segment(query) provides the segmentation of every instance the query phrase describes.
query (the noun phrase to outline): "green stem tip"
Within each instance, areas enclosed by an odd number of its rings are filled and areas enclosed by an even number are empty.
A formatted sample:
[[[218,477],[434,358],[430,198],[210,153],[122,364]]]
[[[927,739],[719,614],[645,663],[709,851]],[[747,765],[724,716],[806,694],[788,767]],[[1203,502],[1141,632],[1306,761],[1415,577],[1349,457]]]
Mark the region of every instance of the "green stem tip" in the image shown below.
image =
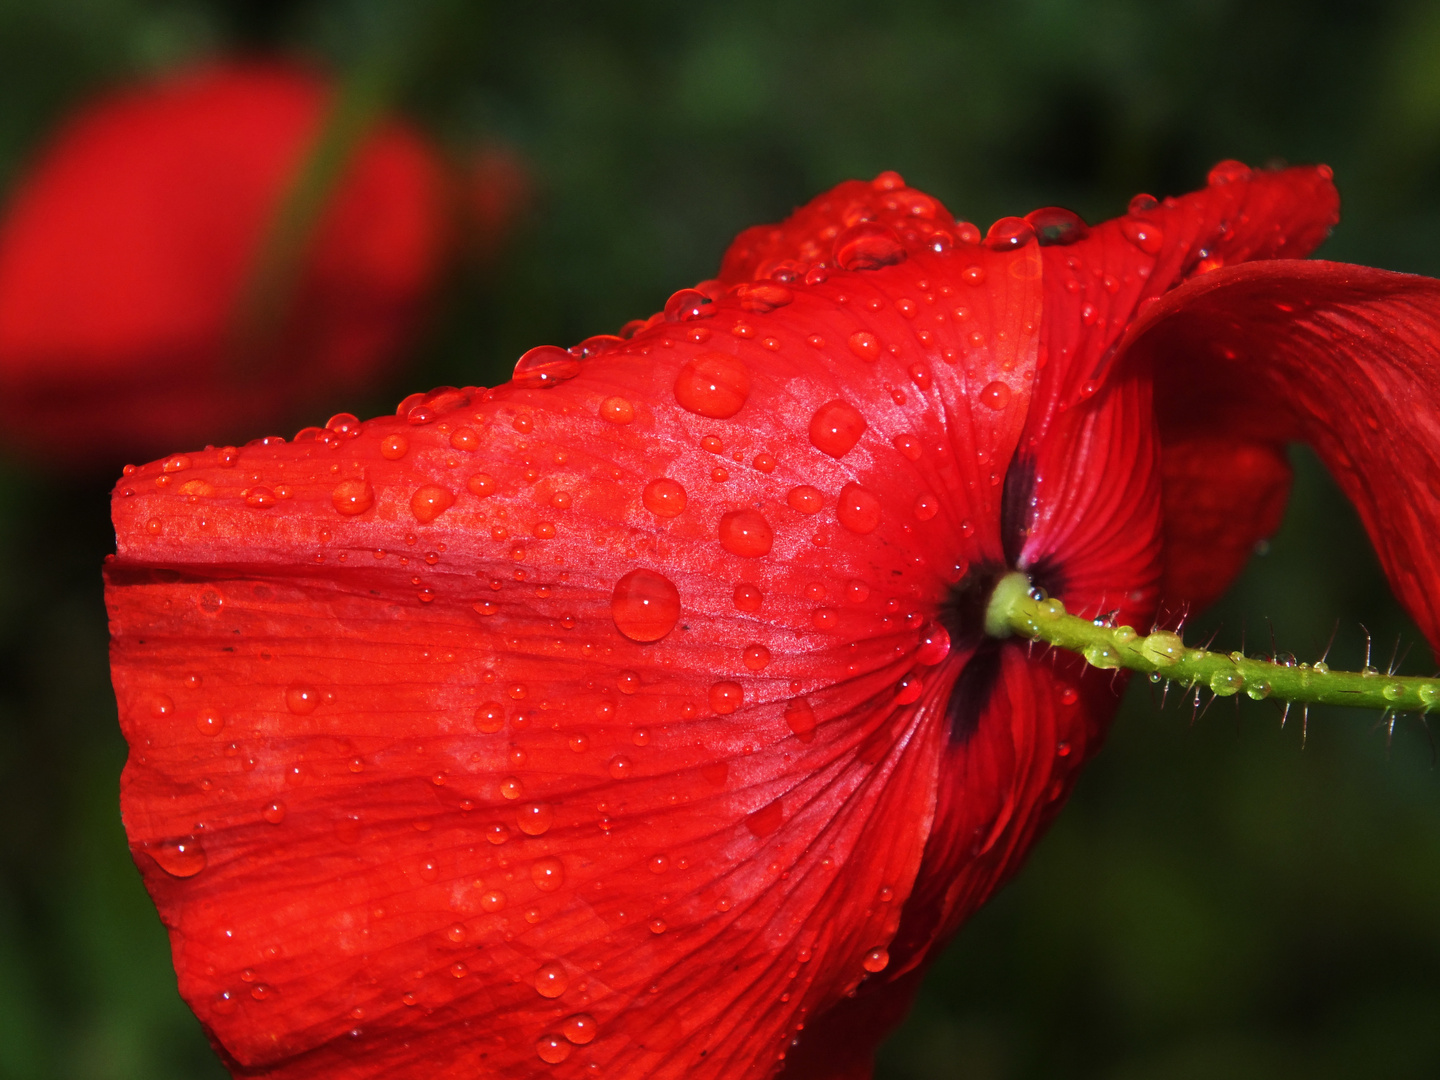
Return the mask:
[[[1022,572],[1011,572],[996,585],[986,612],[985,629],[993,637],[1021,636],[1080,654],[1092,666],[1104,669],[1123,668],[1159,676],[1192,687],[1204,687],[1222,698],[1244,692],[1254,700],[1273,698],[1285,702],[1338,705],[1426,714],[1440,702],[1440,679],[1386,675],[1371,667],[1359,672],[1333,671],[1322,660],[1311,664],[1286,664],[1248,657],[1239,652],[1225,654],[1187,647],[1178,634],[1160,629],[1144,636],[1129,626],[1109,626],[1069,614],[1060,600],[1046,597]]]

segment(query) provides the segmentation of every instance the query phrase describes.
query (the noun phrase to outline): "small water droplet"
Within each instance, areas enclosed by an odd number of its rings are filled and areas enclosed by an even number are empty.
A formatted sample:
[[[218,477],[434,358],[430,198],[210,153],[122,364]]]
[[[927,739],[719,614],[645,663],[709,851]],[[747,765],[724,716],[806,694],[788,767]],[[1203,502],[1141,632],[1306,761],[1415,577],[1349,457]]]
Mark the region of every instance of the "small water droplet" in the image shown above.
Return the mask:
[[[1122,235],[1143,252],[1151,255],[1158,254],[1164,246],[1164,234],[1160,227],[1149,221],[1128,216],[1120,219],[1119,224]]]
[[[346,516],[358,515],[369,509],[374,503],[374,491],[369,482],[363,479],[352,479],[340,482],[332,491],[332,504],[337,512]]]
[[[448,489],[438,485],[426,484],[417,489],[411,499],[410,506],[415,519],[423,524],[429,524],[455,503],[455,494]]]
[[[733,597],[733,602],[738,610],[750,612],[758,611],[763,601],[763,595],[758,587],[748,583],[740,583],[735,586]]]
[[[754,558],[769,554],[773,545],[773,530],[764,516],[756,510],[745,508],[725,513],[719,521],[718,533],[721,545],[728,551],[741,557]]]
[[[567,1018],[562,1025],[562,1033],[569,1042],[578,1045],[587,1045],[595,1039],[598,1033],[598,1024],[594,1017],[586,1013],[579,1013]]]
[[[659,517],[673,517],[678,515],[686,508],[687,496],[683,486],[673,479],[662,477],[651,481],[643,490],[642,501],[646,508]]]
[[[304,715],[314,712],[320,703],[320,695],[316,689],[308,685],[296,683],[288,687],[285,693],[286,706],[290,712],[299,715]]]
[[[559,858],[552,856],[545,856],[532,863],[530,870],[531,879],[536,888],[543,892],[554,892],[561,888],[564,883],[565,875],[564,867]]]
[[[504,720],[504,713],[502,705],[498,702],[491,702],[480,706],[475,710],[474,718],[477,729],[483,733],[490,734],[497,733],[503,728]]]
[[[838,522],[848,530],[859,535],[866,535],[878,528],[881,518],[881,503],[876,495],[860,485],[852,482],[845,485],[840,492],[836,514]]]
[[[196,727],[204,735],[213,737],[219,735],[224,726],[223,716],[215,709],[206,708],[199,711],[196,717]]]
[[[633,774],[633,763],[626,755],[617,755],[610,760],[607,767],[609,773],[613,779],[620,780],[628,779]]]
[[[1207,176],[1207,183],[1211,186],[1220,186],[1250,179],[1253,174],[1251,168],[1244,163],[1237,160],[1228,159],[1220,162],[1211,168]]]
[[[623,397],[611,396],[602,401],[599,411],[602,418],[611,423],[618,425],[628,424],[635,419],[635,409],[631,402]]]
[[[735,415],[747,400],[751,390],[751,378],[747,368],[738,358],[722,353],[712,352],[702,354],[687,362],[681,369],[674,386],[676,401],[686,410],[708,418],[727,419]]]
[[[882,224],[874,222],[861,222],[846,229],[836,236],[833,249],[834,264],[843,270],[854,271],[872,270],[899,263],[907,258],[904,245],[894,231]]]
[[[1011,399],[1011,389],[1006,383],[997,380],[991,382],[984,387],[980,394],[980,401],[986,406],[997,411],[1005,409]]]
[[[553,823],[554,813],[553,809],[549,804],[541,802],[524,803],[518,808],[517,817],[519,830],[529,836],[540,836],[547,832]]]
[[[176,878],[188,878],[197,875],[206,867],[207,858],[203,848],[194,836],[165,840],[157,843],[145,845],[144,849],[165,872]]]
[[[647,569],[635,569],[621,577],[615,586],[611,603],[612,617],[617,628],[622,634],[633,641],[647,643],[661,640],[673,629],[678,620],[681,610],[679,593],[674,584],[661,574]]]
[[[823,508],[824,502],[822,493],[814,487],[807,485],[799,485],[791,490],[787,495],[787,504],[796,511],[807,515],[812,515]]]
[[[853,448],[867,428],[867,421],[850,403],[837,399],[824,404],[815,412],[809,426],[809,437],[812,444],[824,453],[838,460]]]
[[[882,352],[880,342],[874,334],[864,331],[860,331],[850,335],[847,341],[847,345],[852,353],[862,359],[869,361],[877,361],[880,357]]]
[[[767,314],[792,302],[794,293],[780,284],[765,282],[742,283],[734,287],[731,292],[743,310],[763,314]]]
[[[890,958],[887,950],[877,947],[866,954],[862,962],[862,966],[867,972],[876,973],[882,971],[888,966]]]
[[[536,1051],[541,1060],[549,1064],[558,1064],[564,1062],[573,1051],[572,1045],[557,1034],[544,1034],[536,1041]]]
[[[923,493],[916,498],[913,508],[913,513],[917,520],[926,521],[933,519],[938,513],[940,506],[938,498],[934,495],[929,493]]]
[[[922,631],[916,656],[917,662],[925,666],[936,666],[947,657],[951,648],[951,638],[945,627],[937,622],[929,622]]]
[[[262,810],[261,814],[265,821],[273,825],[278,825],[284,820],[287,808],[283,801],[275,800],[265,806]]]
[[[696,289],[680,289],[669,297],[664,306],[664,319],[670,322],[686,322],[712,316],[716,310],[710,297]]]
[[[770,663],[771,655],[770,650],[762,644],[753,643],[745,647],[743,654],[743,662],[748,669],[755,671],[763,670]]]
[[[1023,218],[1013,217],[1002,217],[991,225],[984,239],[985,245],[993,250],[1006,251],[1020,248],[1036,239],[1036,233],[1030,222]]]
[[[784,710],[784,718],[791,731],[803,741],[810,741],[817,723],[812,707],[804,698],[795,698],[787,703]]]

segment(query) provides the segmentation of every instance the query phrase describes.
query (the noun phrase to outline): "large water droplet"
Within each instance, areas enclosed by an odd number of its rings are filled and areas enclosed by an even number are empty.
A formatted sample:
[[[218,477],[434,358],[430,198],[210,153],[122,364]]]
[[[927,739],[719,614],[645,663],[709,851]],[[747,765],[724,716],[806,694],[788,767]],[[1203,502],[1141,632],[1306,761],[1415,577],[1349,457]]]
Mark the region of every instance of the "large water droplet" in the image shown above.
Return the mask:
[[[714,304],[709,297],[697,290],[686,288],[673,293],[667,300],[664,306],[664,318],[670,322],[684,322],[712,316],[715,312]]]
[[[682,408],[702,416],[718,419],[728,419],[736,414],[748,398],[751,388],[751,379],[747,368],[738,358],[722,353],[713,352],[702,354],[692,359],[681,368],[674,387],[675,398]]]
[[[1158,254],[1164,245],[1164,235],[1160,227],[1149,221],[1128,216],[1120,219],[1119,224],[1121,234],[1144,253],[1153,255]]]
[[[847,340],[847,344],[852,353],[862,359],[870,361],[877,361],[881,355],[881,344],[874,334],[866,331],[852,333]]]
[[[869,951],[862,960],[862,965],[867,972],[876,973],[882,971],[888,966],[890,958],[887,949],[877,948]]]
[[[727,680],[714,683],[709,689],[708,696],[711,709],[717,714],[726,715],[733,713],[743,704],[744,693],[742,687],[737,683]]]
[[[374,502],[374,491],[369,482],[363,479],[353,479],[340,482],[332,491],[332,504],[341,515],[352,516],[360,514],[371,507]]]
[[[872,270],[899,263],[906,258],[906,250],[899,237],[887,226],[873,222],[862,222],[844,230],[835,238],[833,250],[834,263],[842,269],[851,271]]]
[[[680,613],[680,600],[677,588],[669,579],[649,569],[635,569],[618,579],[612,597],[612,616],[618,631],[633,641],[645,643],[658,641],[666,636],[675,626]]]
[[[286,691],[285,696],[286,705],[290,712],[299,715],[304,715],[314,712],[320,702],[320,695],[315,688],[305,684],[296,683],[289,686]]]
[[[722,516],[718,530],[719,540],[726,550],[739,556],[750,558],[763,556],[769,553],[773,545],[773,530],[764,516],[756,510],[746,508],[729,512]]]
[[[675,517],[683,511],[687,502],[687,496],[683,486],[673,479],[663,477],[653,480],[647,484],[642,493],[642,500],[645,507],[659,517]]]
[[[551,998],[557,998],[563,994],[569,985],[569,977],[562,965],[554,961],[545,963],[537,970],[534,976],[533,983],[537,991],[542,997]]]
[[[867,422],[858,410],[843,400],[834,400],[823,405],[814,413],[809,428],[809,438],[813,445],[824,453],[837,459],[842,457],[852,449],[867,428]]]
[[[989,408],[999,411],[1007,407],[1011,397],[1011,389],[1006,383],[996,380],[986,385],[980,392],[980,402]]]
[[[586,1013],[579,1013],[567,1018],[562,1025],[562,1033],[569,1042],[578,1045],[587,1045],[594,1040],[598,1032],[598,1024],[594,1017]]]
[[[548,1064],[558,1064],[564,1062],[573,1051],[572,1045],[557,1034],[544,1034],[536,1041],[536,1052],[540,1059]]]
[[[769,663],[771,659],[771,652],[766,646],[753,642],[744,649],[742,658],[745,665],[748,669],[755,671],[763,670]]]
[[[994,222],[988,230],[984,240],[985,245],[993,250],[1010,250],[1019,248],[1036,239],[1036,232],[1026,219],[1015,217],[1003,217]]]
[[[951,650],[951,638],[945,627],[937,622],[929,622],[922,631],[916,658],[919,663],[926,666],[934,666],[944,660]]]
[[[453,492],[438,485],[426,484],[416,490],[411,499],[411,507],[413,515],[419,522],[429,524],[455,503],[455,496]]]
[[[1228,159],[1215,164],[1207,175],[1207,183],[1211,186],[1220,186],[1250,179],[1253,174],[1251,168],[1244,163],[1237,160]]]
[[[564,866],[558,858],[553,856],[547,856],[536,860],[531,866],[530,871],[531,880],[537,889],[544,892],[553,892],[561,888],[565,879]]]
[[[750,612],[758,611],[763,601],[763,594],[759,588],[749,583],[740,583],[735,586],[733,594],[733,602],[738,610]]]
[[[190,878],[201,872],[206,866],[206,855],[203,848],[194,836],[166,840],[146,845],[144,849],[165,872],[177,878]]]
[[[761,282],[739,284],[732,291],[743,310],[764,314],[775,310],[792,302],[794,296],[790,290],[779,284]]]
[[[1085,238],[1089,231],[1087,226],[1081,217],[1072,211],[1058,207],[1048,207],[1033,211],[1024,218],[1034,230],[1038,241],[1043,246],[1069,245]]]
[[[517,810],[518,826],[521,832],[531,836],[540,836],[547,832],[553,823],[554,813],[553,809],[549,804],[540,802],[522,804]]]
[[[578,375],[581,368],[580,362],[565,349],[556,346],[542,345],[529,350],[520,357],[515,366],[512,381],[516,386],[543,389],[551,388]]]
[[[817,725],[817,721],[812,708],[804,698],[796,698],[788,702],[784,711],[784,718],[791,731],[804,741],[810,741],[813,737],[814,730]]]
[[[845,485],[840,492],[836,514],[837,519],[847,530],[860,535],[866,535],[878,527],[881,517],[881,505],[877,496],[860,485],[852,482]]]
[[[787,495],[787,504],[793,509],[801,513],[808,515],[814,514],[823,508],[824,501],[822,493],[817,489],[808,485],[799,485],[791,490]]]

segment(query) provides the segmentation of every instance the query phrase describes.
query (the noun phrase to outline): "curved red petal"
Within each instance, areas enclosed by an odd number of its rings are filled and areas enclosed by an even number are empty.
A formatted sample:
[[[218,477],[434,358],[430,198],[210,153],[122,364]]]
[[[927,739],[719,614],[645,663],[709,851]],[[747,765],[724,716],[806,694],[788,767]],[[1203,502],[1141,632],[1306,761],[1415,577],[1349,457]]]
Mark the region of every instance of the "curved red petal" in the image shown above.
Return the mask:
[[[1396,594],[1433,644],[1440,643],[1440,607],[1435,586],[1440,579],[1440,558],[1433,543],[1440,481],[1440,427],[1432,403],[1440,398],[1440,281],[1335,263],[1283,260],[1224,269],[1191,282],[1157,304],[1135,325],[1125,346],[1130,360],[1154,367],[1161,421],[1182,437],[1193,431],[1197,415],[1213,421],[1213,431],[1240,444],[1277,445],[1293,437],[1309,441],[1361,515]],[[1239,506],[1254,493],[1248,480],[1233,487],[1222,460],[1196,504],[1213,507],[1215,516],[1239,512],[1232,539],[1250,534],[1253,509]]]
[[[132,753],[122,789],[126,824],[140,866],[172,934],[184,994],[242,1073],[273,1076],[566,1075],[593,1062],[614,1077],[768,1075],[802,1024],[883,971],[930,834],[949,726],[944,704],[968,654],[935,630],[950,586],[972,566],[1001,562],[1001,482],[1024,416],[1039,330],[1039,253],[1032,243],[1007,252],[972,246],[705,305],[705,317],[653,325],[574,364],[545,352],[505,388],[437,391],[402,403],[403,416],[308,431],[304,440],[176,456],[128,475],[114,498],[120,553],[109,571],[116,691]]]
[[[381,125],[363,141],[314,231],[285,324],[267,344],[264,361],[236,353],[236,319],[273,218],[324,121],[334,89],[328,81],[304,69],[256,64],[217,66],[101,99],[72,119],[38,160],[11,200],[0,236],[0,422],[9,443],[56,463],[124,453],[145,455],[273,423],[341,387],[352,390],[373,380],[409,335],[445,248],[442,167],[434,150],[412,131],[397,124]]]

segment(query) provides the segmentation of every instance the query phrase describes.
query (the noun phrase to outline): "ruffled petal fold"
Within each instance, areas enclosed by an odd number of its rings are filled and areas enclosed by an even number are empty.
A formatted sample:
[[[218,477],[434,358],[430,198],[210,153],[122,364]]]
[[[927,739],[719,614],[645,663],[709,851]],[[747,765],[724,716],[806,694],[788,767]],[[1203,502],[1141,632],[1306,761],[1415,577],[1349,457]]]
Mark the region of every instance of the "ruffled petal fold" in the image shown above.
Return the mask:
[[[1440,281],[1323,261],[1280,260],[1215,270],[1177,289],[1145,312],[1124,343],[1125,362],[1153,368],[1157,412],[1168,459],[1166,482],[1180,475],[1175,496],[1167,495],[1168,598],[1202,602],[1220,591],[1241,565],[1225,553],[1242,551],[1274,527],[1287,478],[1282,455],[1285,443],[1299,439],[1311,445],[1359,512],[1397,597],[1435,647],[1440,643],[1440,551],[1434,543],[1440,510]],[[1222,440],[1232,448],[1204,462],[1204,439]],[[1208,548],[1193,541],[1202,535],[1213,538]]]

